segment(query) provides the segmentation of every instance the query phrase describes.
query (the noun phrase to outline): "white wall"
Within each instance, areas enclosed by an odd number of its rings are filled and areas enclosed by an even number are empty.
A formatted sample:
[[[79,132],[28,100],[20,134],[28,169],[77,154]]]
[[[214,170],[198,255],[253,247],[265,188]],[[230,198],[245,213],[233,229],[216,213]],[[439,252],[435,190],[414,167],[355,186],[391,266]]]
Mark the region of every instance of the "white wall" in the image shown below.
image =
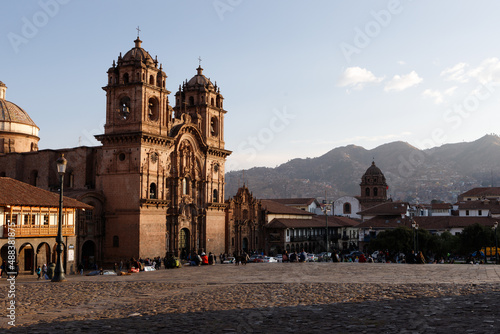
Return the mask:
[[[353,218],[360,218],[362,217],[356,213],[361,211],[361,209],[360,204],[358,199],[352,196],[345,196],[338,198],[334,203],[334,215],[341,216],[343,216]],[[351,214],[344,214],[343,210],[344,208],[344,204],[346,203],[350,203],[351,207]]]

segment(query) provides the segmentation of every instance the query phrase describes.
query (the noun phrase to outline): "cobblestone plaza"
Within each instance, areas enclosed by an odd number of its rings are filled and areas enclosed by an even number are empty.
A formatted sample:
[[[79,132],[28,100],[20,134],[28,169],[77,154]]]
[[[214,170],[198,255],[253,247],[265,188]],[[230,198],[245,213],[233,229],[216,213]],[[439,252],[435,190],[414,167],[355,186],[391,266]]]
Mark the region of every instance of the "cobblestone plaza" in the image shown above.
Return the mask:
[[[491,265],[437,264],[419,265],[340,263],[273,263],[267,264],[249,264],[245,266],[223,265],[192,267],[134,274],[129,276],[68,276],[67,282],[38,281],[31,277],[19,276],[16,282],[16,327],[8,326],[5,316],[0,328],[8,328],[11,333],[77,333],[81,332],[126,333],[378,333],[497,333],[500,327],[500,266]],[[8,284],[3,278],[0,285],[4,293],[2,308],[7,309]]]

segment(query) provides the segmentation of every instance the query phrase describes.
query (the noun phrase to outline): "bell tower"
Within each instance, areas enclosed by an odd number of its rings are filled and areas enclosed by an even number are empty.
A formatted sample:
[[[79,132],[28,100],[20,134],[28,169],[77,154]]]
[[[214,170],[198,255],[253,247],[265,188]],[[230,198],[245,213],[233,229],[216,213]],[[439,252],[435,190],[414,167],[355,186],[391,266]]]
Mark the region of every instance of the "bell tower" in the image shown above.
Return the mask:
[[[134,41],[135,46],[122,57],[121,52],[117,62],[113,61],[113,65],[108,71],[108,84],[103,88],[107,94],[105,135],[132,132],[145,132],[157,135],[167,135],[171,116],[171,109],[168,103],[168,96],[169,92],[165,87],[166,75],[156,58],[154,60],[148,52],[141,47],[142,41],[138,38]]]
[[[203,68],[198,66],[196,75],[188,81],[186,80],[183,84],[179,86],[179,91],[175,94],[176,102],[174,109],[175,113],[175,118],[179,118],[183,114],[189,114],[206,140],[207,145],[220,149],[224,149],[224,116],[226,112],[223,108],[223,97],[217,84],[213,84],[203,73]]]

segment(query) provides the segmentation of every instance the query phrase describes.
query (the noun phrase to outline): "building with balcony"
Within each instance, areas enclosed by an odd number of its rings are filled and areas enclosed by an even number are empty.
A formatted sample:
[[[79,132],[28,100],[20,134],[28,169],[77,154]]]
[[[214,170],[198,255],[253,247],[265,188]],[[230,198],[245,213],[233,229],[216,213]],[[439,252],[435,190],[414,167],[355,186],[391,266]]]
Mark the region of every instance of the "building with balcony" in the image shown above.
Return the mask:
[[[56,238],[58,231],[59,194],[41,189],[7,177],[0,177],[0,252],[3,260],[8,259],[8,244],[14,240],[16,257],[21,272],[34,273],[35,268],[44,264],[55,263],[56,259]],[[75,257],[77,242],[76,236],[77,216],[79,211],[92,210],[91,206],[68,197],[63,197],[63,217],[62,232],[64,249],[63,256],[63,264],[67,273],[75,272],[78,261]]]

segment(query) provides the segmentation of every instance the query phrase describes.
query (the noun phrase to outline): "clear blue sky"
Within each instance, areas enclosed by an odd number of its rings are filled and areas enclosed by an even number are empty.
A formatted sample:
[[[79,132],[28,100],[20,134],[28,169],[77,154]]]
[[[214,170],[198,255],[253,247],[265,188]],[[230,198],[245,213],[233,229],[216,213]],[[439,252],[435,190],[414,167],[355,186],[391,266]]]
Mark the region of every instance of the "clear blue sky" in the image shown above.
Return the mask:
[[[500,27],[500,2],[496,1],[268,1],[246,0],[133,1],[41,0],[37,1],[3,1],[0,14],[1,40],[0,80],[8,86],[7,99],[23,107],[40,128],[40,149],[98,145],[92,135],[102,133],[105,114],[105,92],[100,88],[106,84],[106,72],[118,55],[131,49],[140,25],[143,47],[159,60],[168,76],[167,87],[174,95],[182,81],[195,75],[200,55],[204,73],[219,85],[225,98],[225,134],[226,148],[234,152],[228,161],[228,170],[277,165],[297,157],[316,157],[335,147],[355,144],[369,149],[391,141],[402,140],[420,148],[439,146],[445,143],[475,140],[487,133],[496,133],[500,123],[500,42],[496,37]]]

